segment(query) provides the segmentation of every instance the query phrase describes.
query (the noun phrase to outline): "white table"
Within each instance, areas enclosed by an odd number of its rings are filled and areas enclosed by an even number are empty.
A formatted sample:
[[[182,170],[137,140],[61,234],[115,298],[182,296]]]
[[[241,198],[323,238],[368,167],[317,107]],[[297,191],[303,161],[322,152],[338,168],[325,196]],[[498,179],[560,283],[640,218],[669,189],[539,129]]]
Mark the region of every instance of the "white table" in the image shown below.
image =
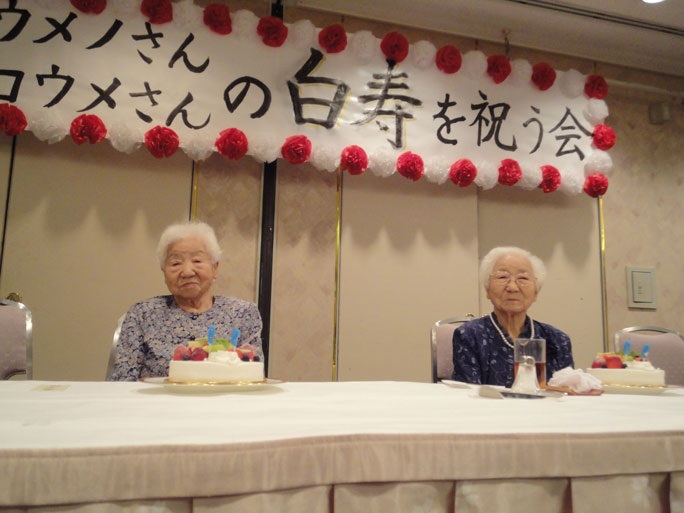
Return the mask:
[[[684,389],[674,389],[657,396],[608,394],[602,396],[496,400],[479,397],[476,389],[454,389],[441,384],[385,382],[285,383],[246,392],[183,393],[150,383],[58,382],[0,382],[0,507],[40,507],[66,505],[59,511],[88,511],[88,504],[97,503],[97,510],[174,512],[293,511],[301,512],[480,511],[590,512],[611,510],[623,513],[665,510],[684,511]]]

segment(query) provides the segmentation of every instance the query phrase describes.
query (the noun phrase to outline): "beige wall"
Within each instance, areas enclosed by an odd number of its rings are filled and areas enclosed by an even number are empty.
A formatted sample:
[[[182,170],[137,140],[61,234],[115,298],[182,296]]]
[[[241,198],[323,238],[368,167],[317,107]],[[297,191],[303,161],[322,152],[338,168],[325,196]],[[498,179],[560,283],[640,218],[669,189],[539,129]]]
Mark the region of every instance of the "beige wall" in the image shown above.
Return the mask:
[[[549,264],[549,279],[531,315],[565,329],[573,338],[576,361],[581,367],[602,344],[598,203],[584,195],[573,197],[498,187],[490,191],[408,181],[402,178],[343,177],[340,260],[337,266],[337,177],[308,166],[293,167],[279,162],[271,376],[294,380],[328,380],[333,376],[332,358],[339,349],[339,379],[429,379],[428,332],[434,319],[467,313],[486,313],[488,307],[476,282],[477,259],[493,245],[510,243],[529,247]],[[153,255],[159,233],[166,224],[189,216],[192,163],[180,153],[165,161],[152,158],[144,149],[125,156],[106,144],[77,146],[69,140],[50,146],[25,133],[18,137],[3,265],[0,276],[0,295],[18,290],[34,313],[36,379],[101,379],[116,318],[135,300],[165,292]],[[647,106],[654,94],[612,87],[607,100],[619,143],[610,153],[616,165],[604,203],[606,238],[607,332],[632,324],[661,324],[682,330],[682,273],[684,158],[682,108],[673,102],[673,121],[661,126],[648,125]],[[261,165],[248,159],[233,164],[215,156],[199,165],[197,216],[215,225],[226,253],[216,291],[256,299]],[[603,73],[608,79],[642,83],[673,90],[684,90],[684,81],[512,48],[513,56],[551,62],[557,68]],[[624,265],[656,266],[658,286],[658,310],[635,311],[626,307]],[[500,46],[407,28],[410,40],[429,39],[438,45],[450,42],[466,51],[477,46],[487,53],[501,52]],[[6,194],[10,139],[1,136],[0,196]],[[396,28],[359,19],[346,19],[348,30],[368,29],[379,35]],[[308,17],[320,27],[339,19],[287,8],[291,18]]]

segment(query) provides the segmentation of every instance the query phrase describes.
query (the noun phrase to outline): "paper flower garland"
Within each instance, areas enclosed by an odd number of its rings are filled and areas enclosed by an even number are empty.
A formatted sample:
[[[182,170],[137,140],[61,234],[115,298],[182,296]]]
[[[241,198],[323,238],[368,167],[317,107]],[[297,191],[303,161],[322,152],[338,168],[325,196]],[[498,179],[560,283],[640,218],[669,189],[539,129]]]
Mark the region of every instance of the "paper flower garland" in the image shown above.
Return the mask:
[[[548,63],[542,62],[534,65],[533,67],[531,80],[536,85],[539,90],[544,91],[550,88],[554,83],[556,79],[556,72]]]
[[[82,114],[73,120],[70,127],[70,134],[73,141],[79,145],[88,142],[91,144],[96,144],[103,140],[107,134],[107,130],[101,119],[96,115]]]
[[[71,4],[78,10],[84,13],[100,14],[106,8],[107,0],[71,0]]]
[[[473,183],[474,180],[477,175],[477,170],[474,164],[468,159],[459,159],[451,165],[449,172],[449,179],[455,184],[461,187],[466,187]]]
[[[596,173],[586,177],[583,187],[583,191],[591,197],[596,198],[605,194],[608,188],[608,181],[607,177],[600,173]]]
[[[358,175],[363,173],[368,168],[368,158],[366,152],[359,146],[355,145],[351,145],[342,150],[340,158],[340,167],[343,171],[347,171],[351,175]]]
[[[404,36],[398,32],[391,32],[386,34],[382,40],[380,47],[387,61],[392,66],[403,61],[407,57],[409,50],[409,46],[408,41],[405,36]]]
[[[503,55],[494,55],[487,58],[487,74],[493,79],[496,84],[503,82],[511,73],[511,65],[507,57]]]
[[[458,49],[452,45],[445,45],[437,51],[435,58],[435,62],[438,69],[448,74],[452,74],[456,72],[461,68],[462,62],[462,57]]]
[[[226,35],[232,33],[232,21],[229,8],[224,4],[213,3],[206,6],[203,12],[203,22],[211,31],[221,35]]]
[[[347,47],[347,35],[344,27],[340,24],[336,24],[329,26],[320,31],[318,38],[319,45],[328,53],[333,54],[341,52]]]
[[[284,159],[293,164],[301,164],[309,160],[311,153],[312,145],[310,140],[306,136],[300,135],[296,135],[287,138],[281,149],[281,153]]]
[[[4,132],[7,136],[13,136],[18,135],[24,131],[27,125],[27,121],[23,112],[17,107],[8,103],[0,104],[0,131]]]
[[[228,128],[230,129],[223,130],[215,142],[215,146],[219,154],[232,160],[238,160],[246,155],[248,148],[248,140],[245,134],[240,130],[236,128]]]
[[[420,180],[424,173],[424,163],[421,157],[414,153],[407,151],[399,156],[397,160],[397,171],[404,177],[414,181]]]
[[[498,183],[509,186],[515,185],[522,177],[522,171],[518,162],[512,159],[503,159],[498,170]]]
[[[140,10],[143,15],[149,18],[149,22],[152,24],[162,24],[167,23],[173,20],[173,8],[171,0],[142,0]]]
[[[175,153],[179,146],[179,139],[176,133],[168,127],[156,126],[145,133],[145,145],[153,156],[160,159],[162,158],[169,157]]]
[[[271,47],[281,47],[287,38],[288,30],[281,19],[273,16],[266,16],[268,17],[261,18],[257,26],[257,33],[261,38],[264,44]]]
[[[545,165],[541,167],[542,175],[542,180],[538,187],[543,190],[544,193],[549,193],[554,191],[560,186],[561,180],[561,176],[559,170],[553,166],[549,165]]]
[[[598,149],[606,151],[613,147],[616,141],[616,136],[614,130],[609,126],[601,124],[594,127],[593,138],[593,143]]]

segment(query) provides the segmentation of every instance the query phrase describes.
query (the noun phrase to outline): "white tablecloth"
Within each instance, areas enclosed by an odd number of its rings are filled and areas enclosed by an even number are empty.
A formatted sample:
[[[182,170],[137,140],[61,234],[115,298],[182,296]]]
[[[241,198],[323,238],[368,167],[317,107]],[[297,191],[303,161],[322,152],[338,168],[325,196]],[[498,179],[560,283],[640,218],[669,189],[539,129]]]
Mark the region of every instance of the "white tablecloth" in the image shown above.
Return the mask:
[[[498,400],[478,397],[477,391],[451,388],[441,384],[386,382],[288,383],[242,392],[206,393],[206,389],[175,389],[147,383],[24,382],[0,382],[0,507],[66,505],[83,512],[94,502],[100,510],[149,506],[155,511],[359,511],[495,511],[499,500],[510,511],[521,511],[543,499],[546,509],[530,511],[594,511],[612,497],[621,512],[660,511],[665,504],[673,511],[684,511],[684,390],[675,388],[657,396],[605,394],[601,396]]]

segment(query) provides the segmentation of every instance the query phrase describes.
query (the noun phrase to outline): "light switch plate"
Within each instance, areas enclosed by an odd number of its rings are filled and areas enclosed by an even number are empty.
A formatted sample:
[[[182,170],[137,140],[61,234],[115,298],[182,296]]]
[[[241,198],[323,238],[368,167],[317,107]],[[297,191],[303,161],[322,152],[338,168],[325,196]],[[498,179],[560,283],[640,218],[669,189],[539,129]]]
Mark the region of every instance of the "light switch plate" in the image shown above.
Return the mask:
[[[627,267],[627,297],[628,307],[632,308],[647,309],[656,309],[655,269],[650,267]]]

